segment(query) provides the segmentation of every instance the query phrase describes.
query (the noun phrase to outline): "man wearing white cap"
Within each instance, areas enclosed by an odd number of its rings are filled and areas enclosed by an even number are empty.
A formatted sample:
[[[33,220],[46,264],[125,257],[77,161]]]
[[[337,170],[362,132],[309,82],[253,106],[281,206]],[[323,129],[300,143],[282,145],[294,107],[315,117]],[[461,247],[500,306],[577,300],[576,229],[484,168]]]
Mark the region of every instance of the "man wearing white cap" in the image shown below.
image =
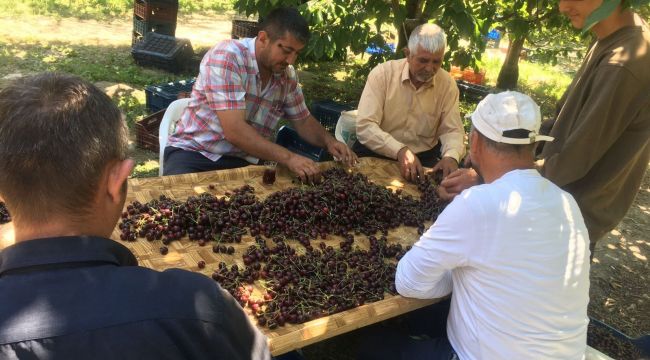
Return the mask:
[[[463,191],[449,204],[435,222],[398,264],[395,287],[402,296],[427,299],[444,297],[453,291],[447,325],[448,346],[462,359],[582,359],[586,348],[588,291],[589,287],[589,240],[581,213],[572,196],[541,176],[534,167],[534,150],[537,142],[554,140],[550,137],[538,135],[541,119],[539,108],[529,96],[515,92],[505,92],[486,96],[471,116],[473,126],[470,136],[470,151],[473,165],[485,183]],[[435,343],[436,351],[440,350],[440,338],[420,341],[409,340],[401,350],[385,351],[387,357],[417,358],[413,351],[426,351],[427,342]]]

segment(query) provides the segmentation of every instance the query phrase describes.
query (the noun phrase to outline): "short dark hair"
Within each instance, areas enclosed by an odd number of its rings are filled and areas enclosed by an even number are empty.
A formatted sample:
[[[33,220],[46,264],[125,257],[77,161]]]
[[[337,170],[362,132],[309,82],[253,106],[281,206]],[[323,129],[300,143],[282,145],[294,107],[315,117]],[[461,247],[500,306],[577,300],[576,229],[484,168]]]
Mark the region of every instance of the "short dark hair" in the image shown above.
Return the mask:
[[[42,221],[51,218],[52,213],[74,216],[84,216],[97,193],[99,180],[109,161],[126,159],[128,147],[128,130],[119,110],[107,95],[92,84],[76,76],[53,73],[45,73],[18,79],[0,91],[0,196],[4,199],[14,218],[26,218],[32,221]]]
[[[259,29],[265,31],[269,36],[272,41],[274,41],[284,36],[288,32],[299,41],[304,44],[307,44],[310,36],[309,27],[307,22],[297,9],[289,7],[280,7],[273,10],[261,19]]]

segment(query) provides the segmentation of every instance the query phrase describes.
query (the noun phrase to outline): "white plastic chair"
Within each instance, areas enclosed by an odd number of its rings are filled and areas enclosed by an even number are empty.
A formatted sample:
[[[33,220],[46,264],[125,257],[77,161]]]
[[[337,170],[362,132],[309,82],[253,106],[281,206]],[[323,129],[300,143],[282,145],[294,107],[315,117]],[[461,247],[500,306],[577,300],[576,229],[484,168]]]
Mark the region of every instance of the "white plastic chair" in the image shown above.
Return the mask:
[[[167,108],[161,121],[159,129],[159,176],[163,176],[163,168],[164,152],[167,142],[169,134],[175,127],[177,122],[179,121],[184,110],[189,104],[191,98],[184,98],[173,101]]]

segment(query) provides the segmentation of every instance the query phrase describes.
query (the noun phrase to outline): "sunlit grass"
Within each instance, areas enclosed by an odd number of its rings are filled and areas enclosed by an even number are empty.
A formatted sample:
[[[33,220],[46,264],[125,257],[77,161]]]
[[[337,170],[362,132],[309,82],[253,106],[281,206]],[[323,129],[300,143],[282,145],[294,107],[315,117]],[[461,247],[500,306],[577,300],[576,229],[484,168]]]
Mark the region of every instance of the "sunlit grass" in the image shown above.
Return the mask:
[[[145,177],[149,177],[158,176],[159,164],[157,160],[150,160],[139,164],[135,166],[131,175],[131,176],[136,178]]]
[[[0,15],[6,16],[46,15],[57,17],[74,17],[82,19],[111,20],[117,17],[122,17],[129,16],[133,11],[133,4],[134,0],[2,0],[0,3]],[[226,0],[179,0],[179,16],[188,15],[195,13],[205,14],[208,13],[220,13],[233,10],[232,1]]]
[[[542,114],[545,119],[554,116],[555,106],[557,102],[571,82],[573,76],[559,66],[531,62],[523,59],[519,61],[519,80],[518,85],[519,91],[526,93],[535,99],[542,109]],[[503,57],[486,54],[482,62],[483,67],[486,71],[486,80],[488,85],[495,86],[503,61]]]

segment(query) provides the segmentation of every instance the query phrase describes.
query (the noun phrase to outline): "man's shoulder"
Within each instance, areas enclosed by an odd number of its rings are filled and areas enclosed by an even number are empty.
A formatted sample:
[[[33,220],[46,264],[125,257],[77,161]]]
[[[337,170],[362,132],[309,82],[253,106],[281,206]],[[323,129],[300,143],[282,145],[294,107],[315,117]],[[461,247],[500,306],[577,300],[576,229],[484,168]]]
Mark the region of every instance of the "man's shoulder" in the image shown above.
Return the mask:
[[[253,56],[250,51],[244,42],[239,40],[235,40],[227,39],[229,40],[224,40],[214,45],[208,52],[205,57],[211,60],[213,59],[228,58],[235,59],[238,61],[242,61]]]
[[[372,71],[373,73],[394,74],[400,75],[407,63],[406,59],[405,58],[401,59],[391,60],[378,64]]]
[[[123,267],[118,269],[125,273],[120,276],[132,276],[134,282],[140,282],[152,284],[151,290],[154,290],[166,292],[172,289],[180,291],[209,293],[216,294],[220,292],[216,283],[211,279],[204,275],[181,269],[168,269],[164,271],[158,271],[138,266],[139,267]]]
[[[650,29],[637,26],[635,27],[629,27],[619,31],[613,40],[605,50],[605,60],[604,64],[619,66],[628,70],[640,78],[650,79],[647,69],[650,64],[650,51],[647,50],[650,48]]]

